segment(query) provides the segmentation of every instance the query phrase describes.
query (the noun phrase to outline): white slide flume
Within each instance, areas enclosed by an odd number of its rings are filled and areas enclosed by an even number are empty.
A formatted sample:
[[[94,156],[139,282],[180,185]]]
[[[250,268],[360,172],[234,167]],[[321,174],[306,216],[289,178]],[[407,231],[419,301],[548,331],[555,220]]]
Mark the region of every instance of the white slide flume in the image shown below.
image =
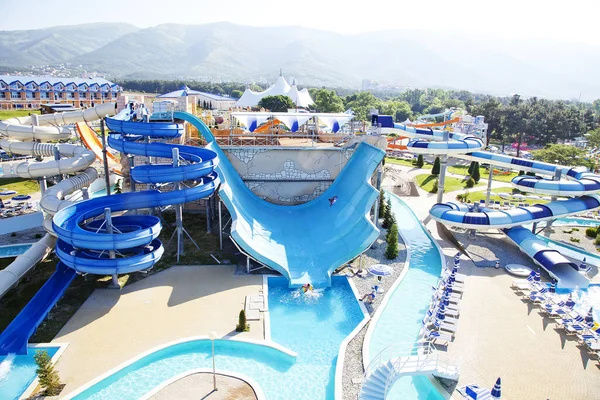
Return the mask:
[[[3,173],[0,177],[9,178],[17,177],[27,179],[40,178],[48,176],[79,173],[74,176],[64,180],[46,190],[40,201],[40,206],[45,214],[44,227],[49,233],[0,273],[0,298],[16,284],[23,275],[44,258],[54,246],[55,240],[52,229],[52,216],[59,210],[71,204],[65,197],[85,187],[89,187],[98,177],[96,169],[91,166],[96,158],[95,153],[82,146],[62,143],[38,143],[33,140],[44,142],[70,139],[74,134],[69,126],[57,126],[82,122],[91,122],[116,113],[116,103],[106,103],[86,110],[43,115],[37,115],[0,121],[0,146],[9,153],[30,155],[43,158],[54,157],[56,153],[60,154],[60,159],[51,159],[37,162],[31,159],[26,161],[6,162],[2,164]]]

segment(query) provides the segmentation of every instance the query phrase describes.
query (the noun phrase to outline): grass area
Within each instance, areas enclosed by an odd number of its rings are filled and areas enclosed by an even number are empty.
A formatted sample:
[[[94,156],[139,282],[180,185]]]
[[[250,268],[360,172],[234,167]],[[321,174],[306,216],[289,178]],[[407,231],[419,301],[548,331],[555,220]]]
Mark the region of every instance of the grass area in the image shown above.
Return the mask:
[[[0,120],[2,120],[17,117],[24,117],[28,116],[32,114],[40,114],[39,110],[0,110]]]
[[[412,164],[412,161],[400,158],[396,158],[386,157],[385,160],[386,163],[399,165],[408,166],[414,168],[418,168],[416,165]],[[423,169],[432,167],[432,164],[425,162],[423,168],[422,166]]]
[[[507,201],[512,204],[517,205],[521,203],[536,204],[544,204],[550,201],[540,199],[536,200],[530,199],[526,199],[520,200],[516,199],[506,200],[495,194],[496,193],[512,193],[512,189],[508,187],[503,188],[498,188],[492,189],[492,193],[490,197],[490,201],[500,201],[502,205]],[[481,191],[468,192],[466,199],[472,202],[478,202],[486,199],[486,191],[485,190]]]
[[[62,298],[52,310],[49,315],[40,325],[30,342],[50,342],[87,299],[95,289],[107,287],[111,281],[111,276],[101,276],[88,275],[76,277]],[[206,219],[204,215],[194,214],[184,214],[184,225],[202,250],[198,251],[186,236],[185,242],[185,255],[180,257],[180,265],[200,264],[217,264],[210,254],[222,261],[228,259],[235,263],[232,247],[224,251],[219,250],[219,240],[217,234],[206,234]],[[36,266],[34,272],[29,274],[18,286],[7,293],[0,301],[0,333],[10,323],[53,273],[57,262],[56,257],[45,261]],[[168,268],[176,263],[176,244],[175,240],[166,248],[163,256],[153,269],[146,273],[137,272],[118,276],[122,287],[138,281]],[[166,246],[173,232],[175,217],[173,213],[164,213],[163,227],[160,238]],[[224,240],[225,244],[231,243]]]
[[[17,178],[10,178],[6,179],[0,179],[0,190],[15,190],[19,194],[29,194],[37,192],[40,190],[38,181],[33,180],[29,180]],[[5,196],[0,196],[4,200],[8,200],[15,195],[11,195]]]
[[[494,169],[498,172],[493,175],[493,180],[504,182],[510,182],[514,177],[519,174],[516,172],[511,172],[507,174],[503,173],[506,171],[500,171],[502,170]],[[459,175],[468,176],[468,166],[463,166],[455,165],[448,167],[448,172]],[[485,179],[489,176],[489,172],[484,168],[480,166],[480,175],[481,179]]]
[[[416,176],[417,183],[420,187],[428,192],[433,193],[437,193],[433,189],[437,176],[429,174],[421,174]],[[465,183],[467,179],[462,179],[451,177],[446,176],[444,188],[444,193],[460,190],[465,188]],[[480,182],[475,186],[482,186],[484,183]]]

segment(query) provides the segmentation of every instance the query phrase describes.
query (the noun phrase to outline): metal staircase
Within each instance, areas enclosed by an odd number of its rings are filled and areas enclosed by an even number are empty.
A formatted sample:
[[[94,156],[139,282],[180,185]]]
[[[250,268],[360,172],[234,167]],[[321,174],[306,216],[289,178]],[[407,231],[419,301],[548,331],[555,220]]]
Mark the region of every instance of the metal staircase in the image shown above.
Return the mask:
[[[436,350],[430,342],[423,342],[414,344],[397,344],[390,346],[379,353],[369,365],[365,373],[359,397],[362,400],[384,400],[395,382],[402,376],[421,375],[429,375],[452,380],[458,380],[459,372],[458,366],[447,361],[442,353]]]

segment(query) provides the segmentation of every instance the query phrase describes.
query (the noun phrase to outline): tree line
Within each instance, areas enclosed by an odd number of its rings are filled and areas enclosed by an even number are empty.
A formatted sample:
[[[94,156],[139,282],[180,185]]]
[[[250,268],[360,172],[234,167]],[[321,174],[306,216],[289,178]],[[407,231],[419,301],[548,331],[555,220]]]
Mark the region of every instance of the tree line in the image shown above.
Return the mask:
[[[341,112],[351,108],[358,120],[367,120],[371,109],[377,109],[381,115],[392,115],[397,122],[416,119],[420,115],[440,113],[449,108],[460,108],[475,116],[483,114],[488,125],[488,137],[494,142],[504,145],[516,142],[536,146],[567,141],[595,131],[600,127],[600,99],[590,103],[560,100],[550,100],[533,97],[525,99],[518,95],[502,97],[472,93],[464,90],[422,89],[411,89],[397,93],[389,92],[375,93],[335,88],[308,88],[315,103],[310,110],[320,112]],[[176,81],[156,80],[125,80],[118,83],[126,90],[154,93],[164,93],[179,89],[183,84],[194,90],[240,98],[247,85],[233,82],[216,83],[180,80]],[[267,88],[252,84],[251,90],[261,91]]]

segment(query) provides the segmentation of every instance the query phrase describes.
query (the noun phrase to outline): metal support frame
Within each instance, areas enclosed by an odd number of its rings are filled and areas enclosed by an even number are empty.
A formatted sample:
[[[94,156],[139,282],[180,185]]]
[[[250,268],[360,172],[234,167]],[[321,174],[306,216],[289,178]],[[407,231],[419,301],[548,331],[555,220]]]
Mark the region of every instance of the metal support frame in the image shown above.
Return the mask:
[[[61,158],[60,152],[58,146],[56,146],[53,148],[53,152],[55,161],[59,161]],[[65,175],[63,174],[58,174],[58,182],[59,182],[65,179]]]
[[[176,259],[178,263],[180,259],[180,255],[184,255],[184,233],[200,252],[200,248],[194,240],[189,233],[183,226],[183,203],[178,204],[174,205],[176,214],[176,228],[171,236],[167,245],[168,247],[176,234],[177,238],[177,254]],[[173,167],[175,168],[179,167],[179,148],[173,148],[172,153]],[[180,190],[181,182],[174,182],[174,190],[176,191]]]
[[[486,206],[489,207],[490,207],[490,200],[492,187],[493,173],[493,167],[490,163],[489,171],[487,188],[486,193]]]
[[[441,155],[440,158],[440,174],[438,180],[437,203],[442,203],[443,199],[445,180],[447,165],[448,156],[446,155]]]
[[[106,229],[107,234],[113,234],[113,228],[111,212],[110,208],[106,207],[104,210],[104,214]],[[111,283],[108,288],[117,289],[121,289],[118,280],[118,274],[116,271],[112,276]],[[115,250],[109,250],[109,257],[115,260],[116,256]]]
[[[219,230],[219,244],[221,251],[223,248],[223,236],[222,217],[222,203],[220,197],[218,199],[218,210]]]
[[[104,117],[100,121],[100,125],[102,140],[102,152],[104,171],[107,196],[111,195],[110,194],[110,181],[108,164],[107,155],[107,150],[105,126]]]
[[[375,206],[373,218],[374,218],[373,222],[376,228],[378,228],[379,222],[379,211],[380,213],[379,204],[379,195],[375,203]],[[381,162],[378,166],[377,170],[376,183],[376,187],[381,193],[382,173]]]

